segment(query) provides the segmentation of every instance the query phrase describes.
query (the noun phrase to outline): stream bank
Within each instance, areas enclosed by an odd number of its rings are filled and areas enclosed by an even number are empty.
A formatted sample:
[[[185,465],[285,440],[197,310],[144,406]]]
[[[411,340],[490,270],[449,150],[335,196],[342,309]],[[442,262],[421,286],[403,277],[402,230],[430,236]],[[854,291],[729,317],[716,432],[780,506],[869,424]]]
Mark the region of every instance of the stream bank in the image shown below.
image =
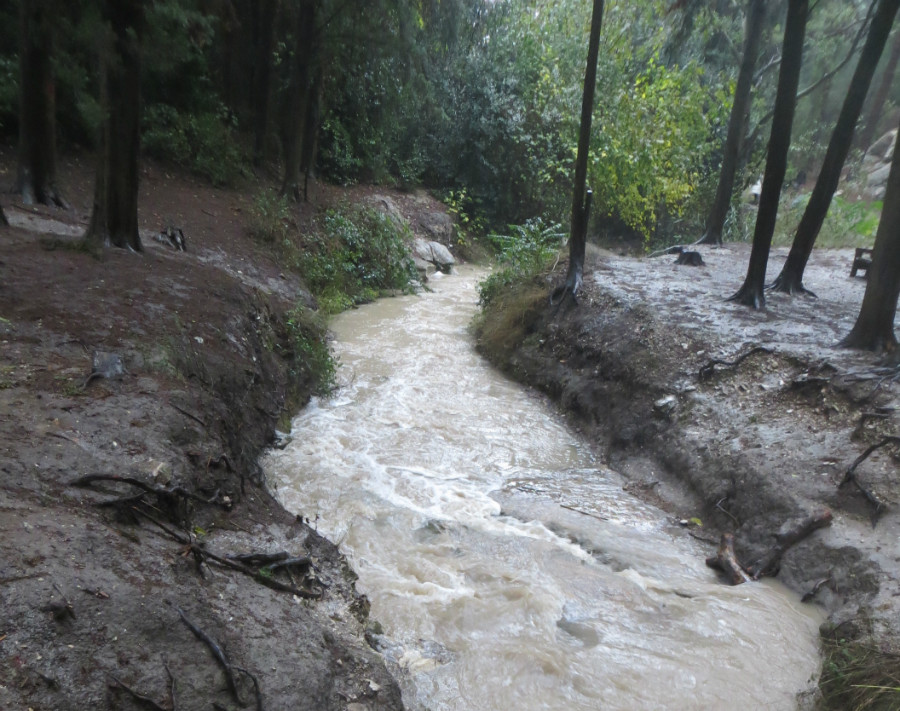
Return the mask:
[[[248,238],[245,222],[252,198],[245,192],[217,189],[152,164],[142,167],[141,212],[143,254],[108,249],[98,260],[74,248],[89,216],[92,183],[88,157],[66,159],[62,180],[72,211],[3,203],[12,225],[0,233],[0,709],[67,709],[210,708],[389,710],[402,708],[399,689],[367,641],[368,601],[354,589],[355,575],[336,547],[279,506],[262,485],[258,460],[284,413],[291,416],[309,397],[313,382],[295,351],[287,315],[298,303],[313,304],[299,279],[279,266],[272,251]],[[303,559],[287,573],[227,560],[227,555],[279,551]],[[152,237],[168,224],[184,230],[188,252],[174,251]],[[121,365],[102,377],[90,377],[95,352],[113,354]],[[131,477],[151,489],[138,501],[142,486],[110,478]],[[79,488],[71,482],[90,476],[103,477]]]
[[[771,295],[767,312],[752,312],[724,301],[742,280],[749,245],[729,245],[722,249],[703,249],[704,267],[675,266],[673,257],[636,259],[594,249],[578,305],[549,306],[547,296],[565,274],[565,265],[504,296],[478,323],[479,350],[510,375],[551,395],[604,454],[607,463],[627,478],[626,488],[656,502],[709,543],[711,556],[720,531],[735,532],[738,558],[748,565],[776,544],[776,535],[805,517],[830,508],[835,522],[786,551],[777,578],[822,605],[829,618],[821,630],[826,641],[862,638],[894,660],[900,605],[900,544],[897,539],[897,457],[889,448],[878,450],[857,468],[858,478],[886,504],[873,528],[873,509],[856,488],[840,484],[848,468],[868,446],[898,431],[898,384],[880,377],[875,356],[833,348],[853,324],[865,281],[848,277],[853,250],[819,251],[812,260],[805,279],[818,300]],[[774,273],[787,251],[774,250],[770,269]],[[763,347],[733,367],[725,366],[759,345]]]

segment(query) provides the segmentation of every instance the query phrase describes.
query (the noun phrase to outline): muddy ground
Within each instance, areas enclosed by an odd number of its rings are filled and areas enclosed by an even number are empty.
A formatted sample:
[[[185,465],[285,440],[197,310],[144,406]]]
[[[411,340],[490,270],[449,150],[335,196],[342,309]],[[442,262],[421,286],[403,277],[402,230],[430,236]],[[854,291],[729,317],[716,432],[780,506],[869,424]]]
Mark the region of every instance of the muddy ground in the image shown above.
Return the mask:
[[[271,251],[247,237],[247,216],[255,186],[241,191],[220,190],[153,164],[143,167],[140,208],[144,254],[109,249],[99,260],[73,248],[89,219],[92,184],[91,158],[72,157],[63,162],[61,186],[73,209],[28,208],[8,194],[1,198],[12,227],[0,229],[0,709],[310,709],[400,709],[400,692],[381,659],[366,642],[368,602],[354,590],[355,575],[334,546],[278,506],[262,486],[257,457],[272,442],[278,419],[294,413],[310,396],[311,378],[302,368],[292,373],[284,313],[298,303],[312,302],[301,283],[278,265]],[[287,570],[261,571],[252,562],[229,567],[226,556],[253,552],[284,553],[305,559]],[[118,355],[124,368],[110,377],[88,378],[96,351]],[[175,251],[151,238],[166,225],[181,227],[187,239],[187,253]],[[100,479],[78,488],[72,482],[91,475],[132,477],[154,490],[145,493],[135,484]],[[13,183],[14,159],[8,152],[0,156],[0,185]],[[297,218],[307,219],[339,193],[324,191]],[[219,659],[203,634],[222,651]]]
[[[853,325],[866,284],[862,277],[849,277],[854,250],[815,251],[804,282],[819,298],[768,294],[768,309],[756,311],[725,301],[743,283],[750,245],[731,244],[719,249],[701,247],[704,267],[676,266],[674,256],[636,259],[597,249],[589,250],[586,282],[578,305],[549,306],[545,294],[564,277],[562,264],[548,279],[509,299],[490,315],[480,333],[480,348],[512,375],[551,394],[605,454],[610,465],[628,475],[632,490],[656,501],[680,520],[700,519],[702,527],[689,523],[691,535],[709,541],[711,556],[721,531],[735,532],[739,561],[748,566],[777,544],[775,535],[795,527],[799,520],[831,510],[834,524],[814,533],[784,554],[778,578],[822,606],[830,619],[822,631],[845,639],[864,632],[880,646],[895,649],[900,625],[900,472],[896,445],[875,450],[856,470],[858,480],[876,500],[870,502],[854,484],[841,484],[849,467],[870,446],[900,432],[900,387],[897,369],[883,371],[876,356],[835,347]],[[774,249],[769,266],[770,279],[781,269],[787,250]],[[724,365],[758,346],[763,347],[733,367]]]

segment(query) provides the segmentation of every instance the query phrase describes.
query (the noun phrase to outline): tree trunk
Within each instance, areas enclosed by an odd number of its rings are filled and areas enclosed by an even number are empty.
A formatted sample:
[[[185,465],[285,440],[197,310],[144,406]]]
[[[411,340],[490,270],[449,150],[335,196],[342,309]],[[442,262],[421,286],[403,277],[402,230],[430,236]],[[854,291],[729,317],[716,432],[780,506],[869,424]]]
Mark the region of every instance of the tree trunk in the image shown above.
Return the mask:
[[[308,113],[307,109],[311,96],[311,80],[316,51],[315,23],[316,19],[316,0],[300,0],[295,34],[296,44],[284,119],[285,123],[283,138],[284,160],[284,176],[280,193],[285,196],[290,196],[299,201],[301,196],[300,185],[300,176],[305,119]]]
[[[841,172],[850,149],[853,135],[866,96],[900,4],[900,0],[881,0],[873,19],[857,66],[851,81],[827,149],[823,164],[809,201],[800,222],[787,260],[772,286],[775,290],[791,294],[807,292],[802,283],[804,270],[839,183]]]
[[[322,93],[324,85],[324,68],[321,58],[315,73],[306,108],[306,114],[303,124],[303,135],[301,145],[301,154],[300,169],[304,179],[303,192],[303,200],[308,201],[308,183],[314,169],[317,149],[321,114]]]
[[[894,330],[894,323],[900,289],[900,131],[898,131],[881,217],[876,236],[872,257],[872,264],[867,273],[868,281],[860,312],[852,330],[839,344],[845,347],[881,352],[891,352],[898,346]]]
[[[112,246],[140,251],[142,247],[138,229],[138,161],[140,137],[140,39],[143,27],[143,4],[141,0],[106,0],[101,7],[110,35],[105,48],[101,50],[100,71],[101,103],[105,112],[100,127],[100,144],[93,211],[91,221],[84,238],[84,246],[94,252],[101,247]]]
[[[9,224],[2,207],[0,207],[0,226],[8,226]]]
[[[575,302],[582,283],[586,246],[586,236],[592,193],[586,189],[591,127],[593,110],[600,37],[604,4],[603,0],[593,0],[592,16],[587,63],[585,74],[579,138],[576,159],[569,246],[569,263],[567,276],[563,285],[554,290],[551,299],[551,303],[559,303],[568,295]]]
[[[275,19],[279,0],[260,0],[256,8],[257,32],[254,47],[254,66],[252,91],[254,136],[254,165],[260,165],[265,158],[266,138],[268,132],[271,82]]]
[[[743,55],[739,71],[726,139],[723,149],[723,156],[715,199],[707,220],[707,231],[697,244],[722,244],[725,221],[730,208],[741,145],[745,135],[750,105],[754,71],[760,44],[765,15],[765,0],[749,0],[746,13],[746,24]]]
[[[857,145],[863,152],[867,151],[876,138],[876,133],[883,114],[883,110],[895,78],[897,68],[900,63],[900,31],[895,36],[891,51],[880,82],[869,107],[864,129],[860,134]]]
[[[22,0],[20,11],[20,28],[21,48],[20,53],[19,162],[16,192],[21,193],[24,204],[37,203],[67,207],[56,186],[56,154],[55,81],[52,68],[53,36],[52,29],[53,11],[52,0]]]
[[[765,308],[764,292],[766,268],[777,216],[779,199],[785,176],[800,72],[809,0],[789,0],[782,50],[782,57],[763,182],[747,276],[741,289],[729,299],[756,309]]]

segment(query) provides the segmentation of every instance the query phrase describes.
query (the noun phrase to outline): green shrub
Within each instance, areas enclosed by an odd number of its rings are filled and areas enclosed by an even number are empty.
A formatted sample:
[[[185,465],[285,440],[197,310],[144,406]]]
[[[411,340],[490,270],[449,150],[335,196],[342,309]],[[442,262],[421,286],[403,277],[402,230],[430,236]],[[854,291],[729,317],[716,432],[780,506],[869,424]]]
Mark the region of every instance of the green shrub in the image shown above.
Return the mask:
[[[370,302],[383,293],[393,290],[407,292],[411,290],[417,274],[408,250],[407,241],[411,236],[408,229],[399,226],[383,213],[369,208],[344,208],[328,211],[325,216],[321,238],[307,243],[297,250],[297,269],[313,293],[318,297],[321,309],[327,313],[335,313],[357,304]]]
[[[291,222],[289,205],[286,198],[273,189],[264,189],[255,197],[250,210],[249,230],[252,237],[258,240],[272,244],[282,244],[289,239]]]
[[[488,239],[498,251],[498,260],[504,267],[487,278],[479,285],[479,304],[485,307],[514,284],[529,279],[548,266],[549,262],[557,256],[565,237],[559,224],[546,225],[540,217],[527,221],[522,225],[510,225],[510,235],[489,234]]]
[[[307,376],[312,379],[315,391],[320,394],[326,394],[336,387],[336,363],[327,345],[327,333],[324,321],[318,313],[302,305],[298,305],[287,313],[286,324],[288,339],[288,354],[293,364],[292,374],[298,378]]]
[[[235,120],[226,107],[220,107],[215,112],[205,111],[197,114],[181,113],[175,108],[166,104],[153,104],[146,109],[143,122],[142,145],[147,154],[157,158],[186,168],[208,179],[215,185],[233,185],[244,173],[246,156],[237,139]]]

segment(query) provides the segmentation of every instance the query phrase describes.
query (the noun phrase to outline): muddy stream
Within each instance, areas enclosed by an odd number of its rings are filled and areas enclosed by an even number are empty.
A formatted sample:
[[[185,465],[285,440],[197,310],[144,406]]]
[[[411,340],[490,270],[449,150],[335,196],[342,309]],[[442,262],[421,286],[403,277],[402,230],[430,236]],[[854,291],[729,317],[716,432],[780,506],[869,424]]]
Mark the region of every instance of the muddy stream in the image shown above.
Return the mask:
[[[705,550],[661,512],[624,492],[620,476],[608,469],[544,399],[505,379],[476,354],[467,327],[476,309],[478,271],[464,268],[457,274],[432,281],[433,293],[384,300],[341,316],[334,322],[341,388],[332,399],[313,401],[293,422],[293,443],[263,461],[272,487],[286,508],[317,521],[318,530],[339,544],[360,576],[358,587],[372,600],[371,616],[383,625],[382,651],[399,668],[405,703],[412,709],[467,711],[561,709],[796,709],[796,694],[809,686],[818,669],[817,615],[794,595],[770,582],[727,587],[704,564]]]

